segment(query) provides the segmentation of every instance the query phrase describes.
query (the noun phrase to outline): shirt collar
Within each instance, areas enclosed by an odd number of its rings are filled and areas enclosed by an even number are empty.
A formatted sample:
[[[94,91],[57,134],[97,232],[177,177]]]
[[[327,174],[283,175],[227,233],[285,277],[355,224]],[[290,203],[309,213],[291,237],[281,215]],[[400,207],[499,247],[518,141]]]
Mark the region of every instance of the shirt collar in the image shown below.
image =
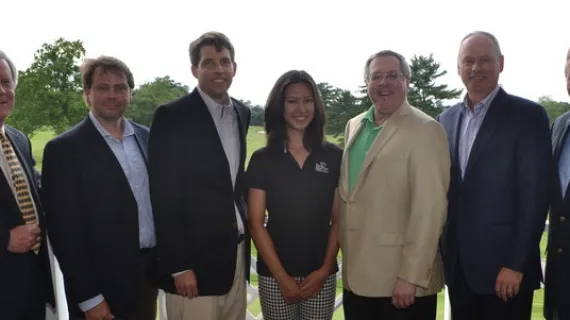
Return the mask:
[[[112,137],[112,136],[101,124],[98,119],[94,116],[92,112],[90,110],[89,115],[89,117],[93,123],[95,127],[103,137]],[[134,130],[131,124],[123,117],[121,120],[123,123],[123,137],[134,135]]]
[[[368,110],[365,114],[361,121],[364,122],[368,122],[373,125],[375,124],[374,119],[374,106],[373,106],[368,109]]]
[[[482,111],[486,111],[496,96],[501,86],[497,86],[493,91],[480,102],[474,105],[473,108],[473,114],[477,115],[481,113]],[[469,107],[468,106],[468,95],[466,94],[463,100],[464,112],[466,112],[470,111]]]
[[[207,94],[198,86],[196,87],[200,95],[208,108],[212,114],[216,114],[221,112],[221,111],[220,107],[229,108],[233,107],[233,103],[231,99],[232,98],[229,98],[227,103],[221,104],[217,102]]]

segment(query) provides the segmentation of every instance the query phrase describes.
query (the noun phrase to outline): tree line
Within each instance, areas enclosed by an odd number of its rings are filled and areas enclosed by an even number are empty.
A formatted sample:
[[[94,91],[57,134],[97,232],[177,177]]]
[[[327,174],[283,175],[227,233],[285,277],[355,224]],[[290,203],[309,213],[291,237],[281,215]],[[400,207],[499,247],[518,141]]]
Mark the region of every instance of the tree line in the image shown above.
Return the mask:
[[[82,120],[87,114],[88,110],[84,104],[79,67],[86,56],[82,40],[68,40],[60,38],[51,43],[45,43],[35,52],[33,63],[25,70],[19,72],[19,81],[16,90],[16,107],[7,122],[31,136],[39,130],[50,129],[60,133]],[[426,56],[422,55],[414,55],[411,59],[410,64],[412,75],[408,96],[409,103],[435,117],[445,109],[447,100],[460,98],[463,90],[450,88],[445,84],[438,83],[438,79],[447,73],[431,54]],[[351,118],[368,109],[372,104],[367,94],[364,82],[356,92],[334,86],[326,82],[319,82],[318,87],[324,101],[327,115],[326,133],[335,136],[342,135],[347,121]],[[142,124],[149,126],[152,120],[152,114],[157,106],[187,94],[191,89],[165,75],[143,84],[134,89],[132,102],[126,113],[126,117]],[[552,100],[548,95],[538,99],[538,103],[544,106],[552,122],[557,117],[570,109],[570,103]],[[263,126],[264,122],[264,106],[254,105],[248,100],[237,97],[252,110],[251,125]]]

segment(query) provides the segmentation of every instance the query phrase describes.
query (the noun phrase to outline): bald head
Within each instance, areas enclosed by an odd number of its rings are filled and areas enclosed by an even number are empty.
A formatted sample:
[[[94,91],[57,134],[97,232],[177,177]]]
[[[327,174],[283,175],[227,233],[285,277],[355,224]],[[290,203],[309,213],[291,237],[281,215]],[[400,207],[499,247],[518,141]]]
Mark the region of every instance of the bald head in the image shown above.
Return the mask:
[[[567,63],[570,59],[570,48],[569,48],[566,59],[567,61]]]

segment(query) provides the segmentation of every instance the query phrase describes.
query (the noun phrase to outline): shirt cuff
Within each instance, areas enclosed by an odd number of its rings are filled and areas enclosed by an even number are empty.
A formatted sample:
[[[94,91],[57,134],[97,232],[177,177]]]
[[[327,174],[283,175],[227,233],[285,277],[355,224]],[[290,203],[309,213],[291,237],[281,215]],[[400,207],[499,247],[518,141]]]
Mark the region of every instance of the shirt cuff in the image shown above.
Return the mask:
[[[104,301],[104,297],[100,294],[96,296],[79,304],[79,308],[80,308],[82,312],[86,312],[93,308],[99,304]]]
[[[174,273],[172,275],[173,278],[190,270],[185,270],[180,272]]]

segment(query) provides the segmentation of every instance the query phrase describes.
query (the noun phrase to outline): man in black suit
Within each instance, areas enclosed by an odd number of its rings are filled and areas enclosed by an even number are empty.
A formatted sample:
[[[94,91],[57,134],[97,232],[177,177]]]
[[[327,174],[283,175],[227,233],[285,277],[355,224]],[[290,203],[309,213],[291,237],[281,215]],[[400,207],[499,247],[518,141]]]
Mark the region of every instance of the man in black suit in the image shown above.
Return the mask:
[[[152,202],[155,213],[159,267],[165,275],[163,287],[167,293],[166,301],[169,320],[188,319],[213,320],[245,319],[246,307],[246,281],[248,277],[250,258],[250,241],[247,235],[246,205],[244,198],[244,166],[246,151],[246,140],[251,114],[248,108],[228,95],[228,91],[236,70],[234,47],[225,35],[215,32],[209,32],[201,36],[190,44],[191,73],[198,79],[198,87],[191,94],[161,106],[156,110],[149,137],[149,168]]]
[[[96,59],[87,59],[82,68],[84,97],[90,109],[88,117],[71,129],[48,142],[44,151],[42,182],[42,198],[45,204],[47,221],[54,252],[59,262],[64,278],[69,311],[71,319],[111,319],[154,320],[156,316],[156,304],[157,298],[155,237],[146,164],[148,129],[124,118],[123,114],[130,101],[134,82],[132,73],[124,63],[116,58],[103,56]]]
[[[497,319],[530,320],[534,290],[539,288],[542,277],[539,245],[548,208],[549,169],[551,158],[548,117],[543,107],[531,101],[508,94],[497,83],[503,68],[504,59],[497,40],[492,34],[485,32],[475,32],[468,35],[462,40],[458,59],[458,71],[467,89],[467,94],[463,102],[451,107],[438,117],[448,134],[452,158],[451,181],[449,192],[448,220],[441,241],[441,245],[446,281],[449,288],[452,318],[465,320],[478,319],[490,320]]]
[[[570,306],[568,298],[568,289],[570,285],[570,196],[568,188],[570,180],[570,139],[568,139],[570,123],[570,112],[566,112],[555,120],[552,129],[552,144],[554,160],[553,173],[551,181],[551,203],[549,219],[549,232],[545,279],[545,290],[544,315],[547,320],[570,320]],[[565,72],[568,93],[570,96],[570,51],[569,49],[566,63]]]
[[[0,318],[15,320],[44,320],[46,315],[46,302],[55,306],[47,238],[42,206],[39,200],[36,172],[34,169],[35,161],[32,156],[30,139],[21,132],[5,124],[6,119],[13,109],[17,82],[17,70],[12,62],[4,52],[0,50],[0,289]]]

